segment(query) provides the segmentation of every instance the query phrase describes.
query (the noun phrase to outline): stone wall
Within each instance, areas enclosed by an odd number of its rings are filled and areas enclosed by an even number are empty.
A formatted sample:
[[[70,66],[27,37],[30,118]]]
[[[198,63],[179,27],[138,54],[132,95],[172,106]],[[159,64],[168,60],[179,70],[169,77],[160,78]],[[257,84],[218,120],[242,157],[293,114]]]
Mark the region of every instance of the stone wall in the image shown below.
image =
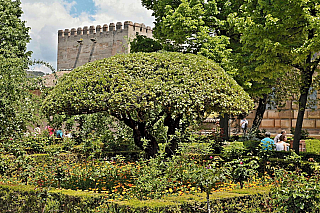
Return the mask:
[[[286,106],[279,111],[277,110],[266,110],[264,117],[262,121],[259,129],[265,129],[273,133],[279,132],[283,129],[290,133],[291,126],[295,128],[298,111],[298,105],[297,105],[291,101],[287,101]],[[303,129],[307,129],[310,134],[316,134],[316,135],[320,134],[320,110],[318,105],[318,110],[314,110],[308,109],[305,112],[303,123]],[[249,123],[249,127],[251,127],[255,115],[255,111],[253,111],[246,117]],[[317,94],[317,98],[320,98],[320,94]]]
[[[108,26],[106,23],[101,27],[100,25],[87,27],[72,28],[71,30],[67,29],[58,31],[58,46],[57,69],[60,70],[68,70],[85,64],[85,63],[113,56],[117,54],[126,53],[130,53],[130,46],[127,42],[136,36],[136,33],[152,38],[152,31],[151,27],[146,27],[144,24],[134,23],[130,21],[126,21],[123,25],[120,21],[116,24],[112,23]]]

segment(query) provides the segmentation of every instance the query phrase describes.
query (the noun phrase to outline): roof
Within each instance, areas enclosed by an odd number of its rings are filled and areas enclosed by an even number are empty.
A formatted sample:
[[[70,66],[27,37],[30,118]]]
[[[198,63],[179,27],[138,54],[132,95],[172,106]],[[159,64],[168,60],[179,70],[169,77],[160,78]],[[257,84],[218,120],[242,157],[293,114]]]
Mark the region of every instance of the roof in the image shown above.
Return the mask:
[[[58,79],[64,75],[65,74],[67,74],[71,72],[72,71],[60,71],[47,75],[43,76],[42,78],[44,82],[44,85],[47,87],[54,87],[56,84]]]

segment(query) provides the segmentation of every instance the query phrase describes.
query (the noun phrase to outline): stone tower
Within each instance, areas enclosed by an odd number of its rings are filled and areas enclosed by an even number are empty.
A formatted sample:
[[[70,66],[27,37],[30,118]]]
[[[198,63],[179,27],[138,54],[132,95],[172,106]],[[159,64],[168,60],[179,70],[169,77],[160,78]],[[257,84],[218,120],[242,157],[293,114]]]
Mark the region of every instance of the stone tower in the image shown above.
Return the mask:
[[[71,30],[67,29],[58,31],[58,47],[57,70],[70,70],[89,62],[113,56],[120,53],[130,53],[130,46],[127,42],[135,38],[136,34],[148,36],[147,37],[152,39],[152,31],[151,27],[146,27],[144,24],[134,23],[130,21],[125,21],[124,25],[119,21],[115,26],[114,22],[109,25],[105,24],[101,27],[100,25],[87,27],[72,28]]]

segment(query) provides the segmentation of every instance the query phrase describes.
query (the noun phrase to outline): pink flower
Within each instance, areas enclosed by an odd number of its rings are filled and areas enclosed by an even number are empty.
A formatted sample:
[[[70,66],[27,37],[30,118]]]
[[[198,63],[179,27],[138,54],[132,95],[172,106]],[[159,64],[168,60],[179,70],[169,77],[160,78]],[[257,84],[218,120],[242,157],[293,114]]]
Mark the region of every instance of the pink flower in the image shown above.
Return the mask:
[[[211,159],[213,159],[213,156],[208,157]]]
[[[10,140],[13,140],[13,138],[10,138]]]
[[[240,164],[243,165],[243,162],[241,160]]]

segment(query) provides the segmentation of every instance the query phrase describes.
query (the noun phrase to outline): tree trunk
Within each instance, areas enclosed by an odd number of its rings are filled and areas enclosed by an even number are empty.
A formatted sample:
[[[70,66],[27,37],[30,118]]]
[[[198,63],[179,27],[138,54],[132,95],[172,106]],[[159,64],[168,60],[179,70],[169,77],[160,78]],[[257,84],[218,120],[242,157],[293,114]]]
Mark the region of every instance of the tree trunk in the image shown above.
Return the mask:
[[[300,92],[299,104],[299,108],[297,120],[295,130],[294,136],[293,147],[294,150],[298,155],[299,151],[299,144],[301,136],[301,132],[306,106],[308,94],[310,88],[312,83],[312,76],[314,72],[314,68],[308,67],[307,70],[301,70],[302,74],[302,84],[300,88],[301,94]]]
[[[147,158],[153,157],[157,154],[159,149],[158,144],[155,137],[148,132],[145,123],[138,123],[136,128],[133,129],[133,135],[135,144],[141,149],[144,150]],[[149,142],[148,143],[145,147],[144,144],[143,139],[145,139]]]
[[[259,127],[261,123],[266,109],[267,99],[268,95],[266,94],[264,94],[262,98],[259,98],[259,104],[257,108],[254,120],[252,126],[249,131],[249,133],[255,132]]]
[[[147,129],[146,122],[138,122],[132,119],[129,113],[123,114],[112,113],[111,115],[112,115],[122,121],[129,127],[133,130],[133,136],[136,147],[137,146],[142,150],[144,150],[147,158],[153,157],[157,154],[159,149],[158,144],[155,137],[150,133],[149,133]],[[143,141],[143,139],[147,139],[148,143],[145,147]]]
[[[167,136],[168,136],[168,140],[170,140],[170,144],[167,145],[165,149],[166,155],[168,157],[170,157],[175,154],[177,149],[178,149],[178,142],[176,138],[172,138],[175,134],[176,129],[180,128],[179,127],[179,124],[182,117],[182,115],[178,115],[174,120],[171,116],[171,114],[167,114],[167,115],[164,121],[164,125],[168,127]]]
[[[229,138],[229,115],[227,114],[221,114],[219,115],[220,123],[219,121],[221,129],[220,130],[221,139],[224,141],[227,141]]]
[[[301,135],[302,126],[304,117],[305,109],[307,101],[308,91],[308,89],[304,88],[301,89],[301,94],[299,100],[299,108],[296,125],[294,135],[293,148],[294,150],[298,155],[299,151],[299,146]]]

